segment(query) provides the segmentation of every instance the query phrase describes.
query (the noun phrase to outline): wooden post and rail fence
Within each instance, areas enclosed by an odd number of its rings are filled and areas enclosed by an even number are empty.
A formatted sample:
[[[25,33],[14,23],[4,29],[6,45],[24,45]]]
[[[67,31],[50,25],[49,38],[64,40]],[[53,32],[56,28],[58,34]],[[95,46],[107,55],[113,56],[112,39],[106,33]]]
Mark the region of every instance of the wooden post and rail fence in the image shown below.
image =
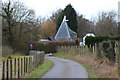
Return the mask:
[[[90,46],[89,48],[86,44],[85,46],[58,46],[57,49],[58,54],[59,53],[63,52],[69,54],[69,53],[74,54],[81,54],[79,55],[84,54],[89,55],[93,54],[97,54],[97,49],[98,49],[96,45],[92,47]],[[119,55],[119,47],[117,43],[115,43],[114,52],[115,50],[116,58],[117,62],[119,58],[118,59]],[[120,44],[119,43],[119,45],[120,45]]]
[[[2,80],[7,80],[5,79],[9,80],[7,79],[17,78],[21,78],[25,75],[33,71],[34,71],[35,67],[36,68],[44,62],[44,58],[45,54],[43,51],[39,54],[38,54],[27,56],[21,56],[17,58],[11,59],[6,59],[5,61],[1,61],[3,62],[2,65]]]

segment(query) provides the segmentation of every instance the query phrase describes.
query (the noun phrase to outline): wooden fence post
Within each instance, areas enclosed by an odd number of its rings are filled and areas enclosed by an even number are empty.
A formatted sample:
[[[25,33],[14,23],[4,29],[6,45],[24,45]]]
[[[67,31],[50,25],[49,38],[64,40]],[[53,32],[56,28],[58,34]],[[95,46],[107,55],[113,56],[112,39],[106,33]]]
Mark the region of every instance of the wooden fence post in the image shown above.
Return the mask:
[[[44,63],[44,51],[42,54],[42,63]]]
[[[89,49],[87,45],[86,46],[86,54],[90,53],[89,52]]]
[[[81,55],[82,53],[82,45],[81,47]]]
[[[81,56],[81,45],[79,49],[79,53]]]
[[[42,63],[44,63],[44,57],[45,53],[43,51],[42,53]]]
[[[36,60],[34,59],[35,57],[34,55],[32,58],[32,63],[33,65],[32,70],[34,70],[35,65],[34,61]]]
[[[2,70],[3,68],[2,73],[2,80],[4,80],[5,76],[5,61],[3,61],[3,63]]]
[[[9,64],[9,60],[7,58],[6,63],[6,79],[8,80],[9,76],[9,67],[8,69]]]
[[[16,75],[16,57],[14,60],[14,76],[17,76]],[[17,77],[15,77],[15,78],[16,78]]]
[[[10,59],[10,77],[12,80],[12,59]]]
[[[40,59],[41,55],[41,54],[40,52],[38,59],[38,63],[40,66],[41,62],[41,57]]]
[[[43,59],[42,55],[43,57],[43,53],[44,52],[40,53],[41,58],[40,59],[40,64],[42,64],[42,59]]]
[[[82,48],[82,54],[84,54],[83,51],[83,45]]]
[[[37,66],[37,55],[35,55],[35,69]]]
[[[43,57],[44,59],[43,55],[44,57],[44,52],[42,52],[41,55],[41,65],[43,62]]]
[[[42,62],[42,54],[40,52],[40,58],[39,56],[40,60],[39,62],[41,66]]]
[[[37,56],[37,68],[39,64],[39,53]]]
[[[30,61],[31,58],[29,56],[29,74],[31,71],[31,65],[32,67],[31,63],[31,59]]]
[[[93,53],[95,53],[95,45],[92,46],[93,50]]]
[[[85,46],[83,46],[83,54],[85,54]]]
[[[25,65],[26,65],[25,60],[25,56],[24,59],[24,76],[26,71],[25,68],[26,70]]]
[[[27,72],[27,66],[28,60],[26,56],[26,58],[26,74]]]
[[[116,60],[118,63],[118,59],[119,49],[117,45],[117,42],[115,42],[115,47],[114,48],[116,56]]]
[[[23,64],[22,66],[23,62],[22,57],[21,59],[21,77],[23,72],[22,69],[23,71]]]
[[[30,56],[30,73],[32,70],[32,65],[33,67],[32,62],[32,58]]]
[[[36,60],[35,54],[34,56],[34,60],[33,58],[34,62],[33,60],[34,64],[34,70],[36,66],[35,60]]]
[[[38,60],[39,56],[39,53],[37,56],[36,54],[37,60],[37,68],[38,66],[39,58]]]
[[[28,65],[27,71],[29,74],[29,58],[28,56],[28,61],[27,65]]]
[[[18,60],[18,78],[20,78],[20,66],[19,57]]]
[[[40,64],[44,63],[42,62],[43,60],[43,51],[40,55]]]

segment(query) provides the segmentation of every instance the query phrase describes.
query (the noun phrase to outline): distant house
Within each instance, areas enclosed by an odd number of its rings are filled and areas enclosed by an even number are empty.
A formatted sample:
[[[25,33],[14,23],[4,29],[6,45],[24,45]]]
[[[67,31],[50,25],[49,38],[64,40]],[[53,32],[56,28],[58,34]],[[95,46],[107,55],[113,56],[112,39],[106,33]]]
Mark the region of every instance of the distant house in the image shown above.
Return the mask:
[[[47,39],[40,39],[40,41],[50,41]]]
[[[49,36],[45,39],[40,39],[40,41],[55,41],[55,39],[53,37]]]
[[[68,40],[69,41],[75,41],[73,40],[77,39],[77,33],[71,30],[68,26],[66,20],[67,22],[66,17],[65,15],[64,18],[58,30],[56,35],[55,36],[55,40],[60,41]]]

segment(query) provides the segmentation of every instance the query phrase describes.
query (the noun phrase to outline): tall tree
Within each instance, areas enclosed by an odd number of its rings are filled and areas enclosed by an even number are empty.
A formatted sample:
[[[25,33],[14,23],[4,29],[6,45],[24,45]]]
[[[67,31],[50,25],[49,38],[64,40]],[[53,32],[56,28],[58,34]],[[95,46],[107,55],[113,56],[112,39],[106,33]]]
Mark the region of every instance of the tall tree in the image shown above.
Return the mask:
[[[59,28],[64,16],[66,16],[67,20],[70,20],[67,22],[70,29],[76,32],[77,32],[78,25],[77,24],[77,16],[76,12],[72,6],[71,4],[68,4],[66,7],[61,13],[57,21],[57,25],[56,28],[58,31],[58,27]]]
[[[8,39],[10,43],[10,46],[13,47],[13,40],[12,27],[14,25],[14,21],[12,17],[13,17],[12,13],[13,11],[13,7],[11,7],[11,1],[9,0],[9,2],[8,3],[4,3],[2,7],[3,13],[1,14],[3,18],[4,17],[8,27],[5,31],[8,33]]]

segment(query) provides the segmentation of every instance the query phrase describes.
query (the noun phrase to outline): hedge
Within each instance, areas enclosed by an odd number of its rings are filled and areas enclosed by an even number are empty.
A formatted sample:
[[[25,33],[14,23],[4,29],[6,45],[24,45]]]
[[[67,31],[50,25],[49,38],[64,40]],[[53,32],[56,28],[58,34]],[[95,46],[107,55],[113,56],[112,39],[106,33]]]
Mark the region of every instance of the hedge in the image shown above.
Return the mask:
[[[88,45],[89,48],[91,44],[92,47],[95,43],[97,43],[96,50],[97,48],[96,52],[97,50],[97,57],[100,58],[106,57],[107,58],[112,62],[115,62],[116,60],[116,54],[119,54],[115,52],[115,42],[119,40],[120,40],[120,35],[110,36],[105,35],[103,36],[97,36],[95,37],[91,36],[87,36],[85,39],[85,44]]]
[[[71,41],[41,41],[39,42],[32,42],[33,46],[33,50],[45,51],[45,53],[56,53],[57,51],[57,46],[75,46],[77,44],[75,42]]]
[[[97,36],[95,37],[91,36],[87,36],[85,39],[85,44],[89,46],[92,45],[96,44],[94,43],[99,43],[106,40],[120,40],[120,35],[111,36],[107,35],[103,35],[105,36]]]

